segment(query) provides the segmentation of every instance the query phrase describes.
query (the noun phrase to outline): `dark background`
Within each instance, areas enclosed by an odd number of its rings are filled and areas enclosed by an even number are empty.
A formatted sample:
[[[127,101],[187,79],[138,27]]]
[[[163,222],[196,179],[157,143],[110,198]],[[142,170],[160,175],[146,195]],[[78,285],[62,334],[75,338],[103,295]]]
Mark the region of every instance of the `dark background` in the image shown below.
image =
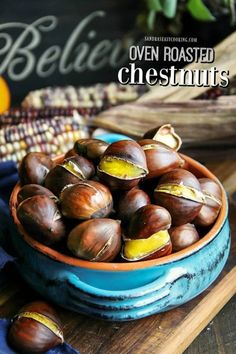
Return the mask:
[[[71,33],[81,20],[90,14],[95,11],[101,10],[105,12],[105,17],[93,20],[80,37],[77,44],[78,45],[85,40],[90,46],[90,51],[101,40],[106,39],[113,41],[121,40],[124,47],[129,48],[129,39],[135,43],[149,33],[141,33],[136,27],[135,22],[137,14],[140,10],[142,5],[141,1],[125,0],[111,0],[107,1],[103,0],[96,1],[76,0],[44,0],[40,1],[24,0],[1,0],[0,25],[10,22],[21,22],[29,24],[44,16],[52,15],[58,17],[58,24],[55,30],[43,34],[41,43],[33,52],[38,59],[45,50],[55,44],[63,47]],[[44,78],[39,77],[34,69],[26,79],[19,81],[14,81],[9,78],[7,70],[0,72],[7,80],[11,90],[13,98],[13,104],[19,103],[29,91],[43,87],[58,85],[63,86],[68,84],[77,85],[86,85],[101,82],[117,81],[117,76],[118,68],[114,68],[109,64],[96,71],[86,70],[82,72],[78,73],[74,71],[68,74],[62,75],[57,69],[51,76]],[[199,23],[186,14],[183,20],[183,31],[180,35],[197,37],[199,42],[187,45],[199,46],[203,45],[212,46],[216,44],[233,30],[227,17],[220,17],[216,23]],[[20,32],[19,28],[18,30],[7,30],[11,35],[14,43]],[[96,29],[96,35],[94,39],[88,39],[88,32],[92,29]],[[1,54],[1,49],[4,43],[3,38],[0,42],[0,65],[6,54]],[[72,62],[75,58],[75,51],[70,58]],[[159,68],[165,64],[161,62],[157,63]],[[183,67],[183,62],[178,64]],[[158,45],[155,41],[153,45]],[[152,65],[149,61],[148,66]]]

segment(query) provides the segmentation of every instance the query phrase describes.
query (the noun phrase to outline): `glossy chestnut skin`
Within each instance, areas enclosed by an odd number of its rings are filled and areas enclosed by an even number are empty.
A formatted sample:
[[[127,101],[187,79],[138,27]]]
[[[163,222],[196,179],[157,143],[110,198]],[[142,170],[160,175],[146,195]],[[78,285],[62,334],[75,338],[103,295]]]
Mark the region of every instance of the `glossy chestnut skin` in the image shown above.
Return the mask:
[[[199,235],[194,225],[189,223],[187,224],[186,224],[171,228],[169,231],[170,237],[171,235],[171,239],[173,250],[174,251],[179,251],[185,248],[190,246],[199,240]]]
[[[40,184],[40,185],[44,184],[44,181],[49,171],[53,168],[54,164],[50,157],[47,155],[41,152],[31,152],[26,155],[22,160],[19,167],[19,177],[21,185],[30,184]]]
[[[143,139],[152,139],[156,141],[158,141],[166,145],[172,149],[176,151],[178,151],[182,145],[182,141],[180,137],[175,131],[171,124],[166,124],[159,127],[154,128],[149,130],[143,135]]]
[[[37,195],[26,199],[20,203],[17,209],[17,216],[22,225],[29,235],[38,241],[46,245],[51,245],[59,241],[66,236],[66,228],[64,223],[60,212],[57,205],[54,200],[49,197],[45,195]]]
[[[91,261],[104,262],[108,262],[113,260],[117,256],[120,251],[121,245],[121,232],[120,221],[115,220],[106,218],[101,218],[84,221],[73,229],[70,233],[68,237],[67,245],[69,249],[76,257],[87,260]]]
[[[52,191],[55,195],[59,196],[62,189],[67,185],[75,184],[84,179],[89,179],[94,175],[95,171],[93,164],[82,156],[74,156],[64,160],[62,164],[55,166],[48,174],[45,180],[45,187]],[[81,171],[81,174],[74,174],[67,166],[71,163]]]
[[[30,197],[37,195],[45,195],[56,201],[57,199],[57,197],[48,189],[40,185],[36,184],[27,184],[22,187],[18,193],[17,198],[18,204],[22,202],[24,200]]]
[[[87,220],[93,218],[101,218],[105,217],[109,215],[112,209],[113,205],[113,201],[111,193],[108,188],[99,182],[85,180],[87,181],[81,181],[74,185],[66,187],[63,189],[60,195],[61,210],[63,215],[66,217],[71,218],[82,220]]]
[[[18,315],[15,316],[9,330],[8,335],[8,340],[11,347],[15,349],[19,353],[44,353],[50,349],[54,347],[63,343],[63,339],[62,326],[57,314],[53,308],[45,302],[41,301],[35,301],[25,306],[19,310]],[[44,324],[41,323],[32,318],[28,318],[24,317],[24,313],[34,313],[45,316],[49,321],[54,323],[58,329],[59,333],[55,333],[48,328],[46,323]]]
[[[189,223],[194,220],[202,208],[203,202],[187,199],[181,196],[177,196],[170,194],[159,192],[157,191],[161,186],[166,185],[175,185],[189,187],[201,193],[201,189],[200,184],[196,177],[190,172],[186,170],[182,169],[176,169],[169,172],[162,176],[154,192],[154,196],[156,204],[164,207],[170,212],[172,220],[172,225],[177,226]]]
[[[73,148],[69,150],[68,149],[67,153],[66,153],[64,158],[66,159],[72,157],[77,156],[78,155]]]
[[[113,190],[128,190],[138,185],[139,181],[146,176],[148,172],[145,154],[141,147],[137,142],[129,140],[121,140],[123,141],[118,141],[111,144],[109,146],[104,153],[99,164],[97,169],[99,178],[103,181]],[[123,178],[107,173],[101,169],[102,159],[112,158],[125,161],[131,163],[131,164],[140,168],[140,176],[136,177],[129,177],[127,176]]]
[[[147,238],[151,236],[159,231],[169,229],[171,225],[171,217],[169,212],[163,207],[151,204],[142,207],[137,210],[133,215],[130,221],[128,228],[128,233],[127,238],[132,239],[142,239]]]
[[[139,140],[139,143],[142,147],[145,153],[146,157],[147,165],[149,173],[146,178],[156,178],[174,169],[182,166],[184,162],[176,151],[161,143],[157,141],[150,139]]]
[[[116,208],[117,214],[119,219],[120,219],[124,222],[128,222],[134,213],[140,208],[148,204],[151,204],[151,201],[148,195],[143,190],[136,188],[134,188],[124,193],[120,198]]]
[[[74,151],[78,154],[85,157],[86,158],[93,161],[99,161],[101,157],[109,145],[109,144],[101,140],[97,139],[80,139],[75,142],[74,147]]]
[[[222,200],[222,193],[221,188],[218,184],[217,182],[208,178],[200,178],[199,181],[201,188],[202,191],[205,196],[206,200],[205,204],[202,207],[199,213],[195,219],[194,218],[194,223],[199,226],[206,227],[212,225],[215,221],[218,215],[221,208]]]

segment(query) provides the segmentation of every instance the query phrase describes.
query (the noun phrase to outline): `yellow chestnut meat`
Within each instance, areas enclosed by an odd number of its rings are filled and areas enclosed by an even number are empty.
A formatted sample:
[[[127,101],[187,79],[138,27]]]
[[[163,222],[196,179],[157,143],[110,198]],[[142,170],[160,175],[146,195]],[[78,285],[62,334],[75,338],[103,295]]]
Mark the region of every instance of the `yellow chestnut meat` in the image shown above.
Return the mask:
[[[123,258],[129,261],[135,261],[153,259],[161,257],[170,254],[172,250],[171,242],[169,234],[167,230],[163,230],[156,233],[149,237],[150,238],[131,240],[126,240],[123,248],[122,255]]]
[[[73,229],[68,236],[68,240],[67,244],[68,248],[73,254],[75,256],[82,259],[97,262],[108,262],[113,260],[119,254],[121,246],[121,229],[119,221],[106,218],[99,219],[95,219],[86,221],[80,224]]]
[[[114,143],[109,146],[104,153],[98,166],[98,174],[99,178],[107,184],[111,189],[116,190],[118,189],[127,190],[132,188],[138,184],[140,180],[146,176],[148,172],[146,161],[146,158],[144,152],[138,143],[130,140],[123,140]]]

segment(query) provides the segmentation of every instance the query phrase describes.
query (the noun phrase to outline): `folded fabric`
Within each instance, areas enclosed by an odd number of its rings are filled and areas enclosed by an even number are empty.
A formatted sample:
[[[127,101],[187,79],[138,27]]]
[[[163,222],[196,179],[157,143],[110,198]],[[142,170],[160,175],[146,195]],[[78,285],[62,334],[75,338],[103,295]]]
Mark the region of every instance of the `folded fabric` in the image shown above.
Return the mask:
[[[0,199],[4,201],[6,204],[6,208],[8,205],[8,203],[11,192],[15,184],[17,183],[18,179],[17,167],[14,161],[9,161],[1,163],[0,164]],[[3,204],[0,207],[2,209]]]
[[[0,354],[17,354],[17,352],[11,349],[8,344],[7,339],[7,334],[10,324],[11,321],[8,319],[0,319]],[[79,352],[74,349],[69,345],[67,343],[63,343],[63,344],[56,347],[46,352],[45,354],[79,354]]]

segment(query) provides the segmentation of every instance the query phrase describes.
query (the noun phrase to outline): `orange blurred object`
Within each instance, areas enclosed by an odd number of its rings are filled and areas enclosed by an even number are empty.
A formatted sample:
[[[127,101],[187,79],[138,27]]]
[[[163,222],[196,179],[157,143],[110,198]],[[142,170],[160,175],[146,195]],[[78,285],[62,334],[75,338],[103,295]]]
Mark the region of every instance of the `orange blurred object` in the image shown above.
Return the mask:
[[[1,77],[0,78],[0,113],[2,113],[8,109],[9,109],[10,105],[10,91],[8,86],[5,80]]]

